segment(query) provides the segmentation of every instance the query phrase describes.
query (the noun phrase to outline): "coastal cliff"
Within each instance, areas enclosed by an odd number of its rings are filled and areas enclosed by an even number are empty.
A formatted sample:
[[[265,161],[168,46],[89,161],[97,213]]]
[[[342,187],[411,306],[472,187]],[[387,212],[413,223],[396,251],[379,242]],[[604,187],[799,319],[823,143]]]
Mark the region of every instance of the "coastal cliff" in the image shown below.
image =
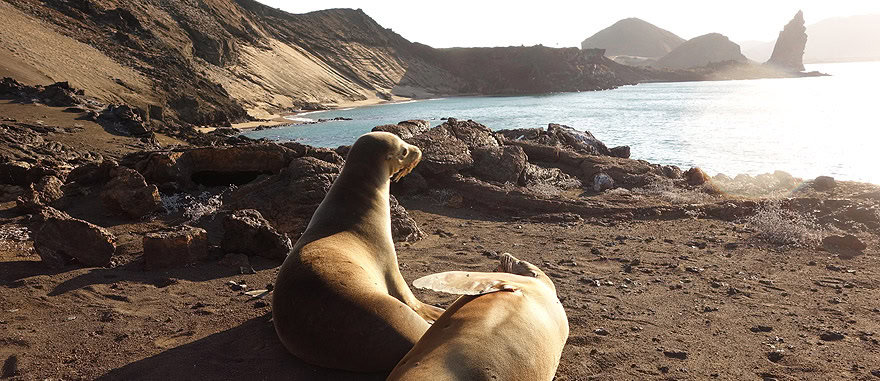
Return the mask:
[[[32,0],[5,0],[0,5],[7,21],[0,28],[1,73],[25,83],[46,85],[58,81],[66,81],[104,102],[129,104],[140,110],[157,109],[172,124],[224,125],[292,110],[397,99],[463,94],[514,94],[560,91],[602,90],[633,83],[637,78],[627,68],[604,58],[601,51],[547,48],[542,46],[475,49],[437,49],[411,42],[378,24],[361,10],[334,9],[294,15],[250,0],[210,0],[169,2],[154,0],[43,2]],[[50,45],[40,41],[59,41]]]
[[[379,24],[361,10],[333,9],[294,15],[251,0],[193,0],[169,2],[160,0],[67,1],[3,0],[0,5],[5,20],[0,26],[0,74],[30,85],[46,85],[64,81],[106,104],[128,104],[144,121],[175,131],[194,126],[227,126],[237,122],[258,121],[283,112],[452,95],[508,95],[609,89],[641,82],[747,78],[779,75],[769,66],[763,69],[708,66],[693,70],[648,69],[622,65],[606,57],[606,49],[549,48],[545,46],[437,49],[408,40]],[[678,45],[675,36],[655,27],[663,53]],[[721,58],[739,60],[728,54]],[[705,61],[715,63],[714,56]]]

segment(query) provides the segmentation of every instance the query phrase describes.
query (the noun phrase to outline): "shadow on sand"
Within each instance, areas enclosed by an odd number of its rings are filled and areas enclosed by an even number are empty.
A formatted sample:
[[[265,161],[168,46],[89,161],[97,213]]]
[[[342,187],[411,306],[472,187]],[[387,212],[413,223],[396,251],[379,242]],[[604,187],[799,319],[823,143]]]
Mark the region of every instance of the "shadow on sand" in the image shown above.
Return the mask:
[[[385,379],[386,374],[361,374],[330,370],[316,367],[305,363],[288,353],[278,340],[270,319],[271,315],[267,314],[247,321],[239,326],[163,352],[110,371],[99,378],[99,380],[329,380],[355,380],[376,381]]]

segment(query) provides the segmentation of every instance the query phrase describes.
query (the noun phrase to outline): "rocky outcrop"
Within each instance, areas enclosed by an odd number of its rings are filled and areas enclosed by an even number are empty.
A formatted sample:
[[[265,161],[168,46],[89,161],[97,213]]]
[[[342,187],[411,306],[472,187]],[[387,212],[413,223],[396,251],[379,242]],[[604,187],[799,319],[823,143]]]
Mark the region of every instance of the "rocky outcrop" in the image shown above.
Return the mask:
[[[390,198],[390,208],[392,220],[392,236],[395,242],[414,242],[419,240],[426,235],[419,227],[415,220],[411,218],[403,206],[400,205],[396,197],[392,196]]]
[[[33,86],[24,85],[13,79],[5,76],[0,82],[0,99],[9,99],[23,103],[40,103],[55,107],[68,107],[79,106],[87,102],[82,97],[83,91],[72,88],[68,82],[59,82],[46,86],[37,85]]]
[[[696,37],[682,44],[661,58],[656,62],[656,66],[677,69],[685,69],[706,66],[710,64],[730,61],[748,63],[748,59],[741,53],[741,49],[739,45],[729,40],[726,36],[716,33],[712,33]]]
[[[256,209],[278,232],[289,235],[295,241],[306,228],[311,217],[325,196],[341,169],[342,165],[326,161],[313,156],[318,156],[332,160],[340,157],[331,151],[317,150],[303,145],[301,152],[305,155],[291,160],[288,166],[275,174],[242,186],[230,194],[224,201],[227,207],[235,209]],[[421,237],[420,231],[415,223],[409,217],[404,208],[398,205],[391,210],[394,241],[411,241]],[[397,201],[392,197],[391,206],[397,205]]]
[[[484,147],[475,149],[472,153],[474,164],[472,171],[475,175],[481,178],[502,183],[510,183],[515,184],[519,183],[523,173],[528,163],[528,158],[520,146],[506,146],[504,147]]]
[[[133,154],[125,158],[122,163],[137,169],[150,183],[157,184],[161,189],[176,190],[191,189],[199,185],[217,186],[234,184],[239,185],[248,183],[260,176],[276,174],[290,163],[292,159],[303,154],[283,145],[273,144],[251,144],[253,145],[226,147],[203,147],[180,152],[175,151]],[[327,149],[313,149],[331,156],[339,156]],[[290,147],[301,148],[302,145],[291,145]]]
[[[805,22],[802,11],[799,11],[794,17],[784,28],[780,33],[775,45],[772,55],[766,64],[785,70],[792,71],[801,72],[805,70],[803,63],[803,57],[807,41]]]
[[[133,108],[127,105],[111,105],[104,109],[96,121],[111,133],[127,136],[137,136],[139,137],[151,134],[152,129],[151,125],[146,121],[147,115],[143,110]]]
[[[545,145],[554,146],[584,154],[613,156],[622,155],[629,156],[629,147],[624,146],[620,147],[615,147],[614,151],[610,150],[607,146],[588,131],[579,131],[568,126],[550,123],[545,131],[543,128],[503,130],[497,131],[497,134],[512,142],[519,141],[527,141]]]
[[[147,233],[143,239],[143,258],[147,269],[156,269],[182,266],[205,259],[208,255],[207,232],[203,229],[186,225],[176,227],[156,232]]]
[[[47,206],[41,210],[37,217],[37,222],[32,228],[34,244],[34,249],[46,265],[53,268],[58,268],[62,267],[73,259],[86,266],[109,266],[116,249],[115,236],[103,228],[82,220],[74,218],[61,211]]]
[[[613,56],[662,57],[686,41],[675,34],[637,18],[628,18],[619,21],[612,25],[596,33],[581,43],[582,49],[597,48],[606,49],[606,55]]]
[[[136,171],[125,167],[116,167],[109,172],[110,180],[103,188],[101,198],[105,206],[109,209],[135,219],[143,217],[158,210],[161,205],[161,201],[158,189],[155,185],[147,184],[143,176]]]
[[[401,138],[405,140],[426,132],[430,127],[430,123],[425,120],[409,120],[400,122],[396,125],[392,124],[378,126],[373,128],[372,131],[381,131],[393,133]]]
[[[274,259],[284,259],[292,249],[291,239],[285,234],[280,233],[255,209],[245,209],[233,212],[226,216],[223,224],[224,232],[221,248],[228,253],[239,253],[251,256],[261,256]]]

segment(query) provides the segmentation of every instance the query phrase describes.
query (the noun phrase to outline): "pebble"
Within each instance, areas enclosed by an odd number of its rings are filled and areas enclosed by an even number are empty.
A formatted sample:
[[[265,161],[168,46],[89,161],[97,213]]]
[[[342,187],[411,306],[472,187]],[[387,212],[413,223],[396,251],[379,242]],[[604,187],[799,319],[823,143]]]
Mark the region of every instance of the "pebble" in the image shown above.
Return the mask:
[[[670,351],[665,351],[663,352],[664,356],[671,358],[675,358],[677,359],[684,360],[688,358],[688,353],[685,351],[672,350]]]
[[[2,369],[2,374],[0,374],[0,378],[10,378],[14,377],[19,374],[18,363],[18,358],[16,354],[12,354],[5,360]]]
[[[752,332],[758,333],[765,332],[772,332],[773,328],[769,326],[759,325],[750,328],[751,333]]]
[[[770,361],[775,363],[781,361],[783,357],[784,351],[785,350],[773,350],[775,351],[770,351],[767,353],[767,357]]]
[[[226,284],[234,291],[239,291],[243,290],[247,288],[247,285],[244,283],[238,283],[234,281],[228,281]]]
[[[842,340],[846,337],[843,333],[831,331],[827,331],[821,334],[820,335],[820,339],[824,341],[837,341]]]
[[[601,336],[606,336],[610,334],[608,331],[603,328],[598,328],[594,330],[594,334]]]

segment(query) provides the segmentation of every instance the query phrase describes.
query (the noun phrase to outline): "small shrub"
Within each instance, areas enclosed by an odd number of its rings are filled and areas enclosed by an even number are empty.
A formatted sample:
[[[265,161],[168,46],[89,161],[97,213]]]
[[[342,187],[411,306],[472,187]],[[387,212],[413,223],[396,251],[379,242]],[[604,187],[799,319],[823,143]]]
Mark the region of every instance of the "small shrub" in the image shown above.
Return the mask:
[[[658,181],[641,188],[636,188],[631,191],[636,194],[657,198],[673,204],[695,204],[713,202],[717,200],[716,196],[695,190],[685,188],[677,187],[670,181]]]
[[[213,194],[209,192],[203,192],[196,196],[184,193],[180,193],[168,195],[162,195],[161,198],[162,205],[166,211],[170,214],[181,212],[184,217],[191,221],[197,220],[204,216],[213,214],[222,208],[222,196],[227,192],[235,189],[235,186],[230,186],[219,193]]]
[[[777,202],[771,202],[759,207],[755,214],[746,218],[746,223],[757,232],[756,238],[772,244],[805,247],[815,247],[820,242],[824,235],[824,230],[812,216],[802,214],[794,211],[781,208]]]

